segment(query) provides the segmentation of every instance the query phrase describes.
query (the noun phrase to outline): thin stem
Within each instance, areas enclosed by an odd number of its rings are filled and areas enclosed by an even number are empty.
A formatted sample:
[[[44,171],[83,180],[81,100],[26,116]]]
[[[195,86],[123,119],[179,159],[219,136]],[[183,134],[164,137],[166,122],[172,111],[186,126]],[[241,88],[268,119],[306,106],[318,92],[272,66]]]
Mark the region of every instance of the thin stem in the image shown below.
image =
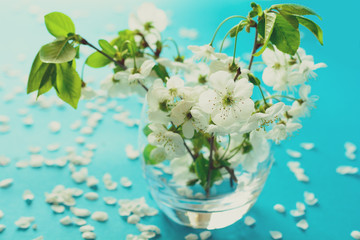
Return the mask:
[[[178,57],[180,57],[181,56],[178,45],[174,39],[169,37],[169,38],[166,39],[162,42],[165,43],[167,41],[171,41],[175,46],[177,53]]]
[[[146,40],[144,35],[142,33],[138,32],[137,34],[142,37],[143,42],[144,40],[145,46],[146,47],[148,47],[155,56],[158,57],[159,56],[156,51],[155,51],[151,48],[149,44]]]
[[[223,39],[221,44],[219,52],[221,53],[223,48],[224,43],[226,39],[231,32],[231,28],[226,34]]]
[[[258,87],[261,93],[263,99],[266,106],[268,105],[265,97],[261,87],[259,84]]]
[[[87,45],[103,55],[110,60],[120,67],[124,70],[126,70],[127,69],[125,65],[124,65],[118,61],[114,59],[107,54],[96,47],[83,38],[82,37],[80,43],[84,45]]]
[[[238,30],[240,26],[240,24],[238,24],[236,31],[235,39],[234,48],[233,56],[233,60],[232,64],[235,64],[235,60],[236,52],[237,44],[238,32],[239,34]]]
[[[285,98],[296,101],[297,99],[296,98],[284,95],[274,95],[264,98],[267,99],[272,99],[281,98]]]
[[[228,144],[226,149],[222,156],[221,155],[220,161],[223,160],[223,159],[228,151],[230,147],[231,139],[231,135],[230,134],[228,135],[229,139]]]
[[[210,150],[209,163],[207,179],[207,185],[205,190],[206,192],[206,196],[209,197],[211,184],[211,176],[213,165],[213,155],[214,141],[214,137],[213,135],[210,139]]]
[[[86,64],[86,60],[83,64],[81,72],[81,77],[82,81],[85,79],[83,78],[84,76],[84,71]]]
[[[219,30],[224,23],[231,19],[236,18],[241,18],[246,19],[246,17],[238,15],[233,15],[235,16],[231,16],[222,21],[217,28],[209,45],[212,46],[216,36]]]
[[[233,181],[237,182],[238,180],[234,172],[234,169],[231,168],[227,166],[224,166],[224,167],[230,175],[230,184],[232,188],[233,186]]]
[[[83,38],[81,38],[80,43],[84,45],[86,45],[92,48],[103,55],[110,60],[120,67],[124,70],[128,69],[127,68],[126,66],[121,63],[121,62],[114,59],[108,55],[107,54],[96,47]],[[148,89],[142,82],[138,81],[139,84],[143,87],[146,92],[148,92]],[[135,62],[135,57],[134,59]],[[135,52],[134,55],[135,56]],[[134,63],[136,64],[136,62]],[[135,66],[136,69],[136,65]]]
[[[250,70],[251,69],[254,57],[254,53],[255,53],[258,47],[257,41],[258,35],[258,29],[256,24],[255,26],[255,28],[256,30],[254,44],[251,56],[251,59],[250,60],[248,69]]]
[[[234,78],[234,81],[238,80],[237,79],[241,74],[241,67],[239,66],[237,70],[236,74]]]
[[[300,63],[302,63],[301,57],[300,56],[298,52],[296,52],[296,54],[298,58]]]
[[[188,152],[191,156],[194,162],[195,162],[196,158],[195,157],[186,143],[184,139],[183,142],[184,140],[184,145]]]

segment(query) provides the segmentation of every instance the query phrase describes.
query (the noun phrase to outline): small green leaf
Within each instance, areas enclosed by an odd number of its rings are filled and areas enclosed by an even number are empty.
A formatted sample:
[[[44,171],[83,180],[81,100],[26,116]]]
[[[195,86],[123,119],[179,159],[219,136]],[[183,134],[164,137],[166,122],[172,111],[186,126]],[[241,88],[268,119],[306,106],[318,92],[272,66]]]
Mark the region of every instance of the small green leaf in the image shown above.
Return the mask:
[[[290,15],[314,15],[321,19],[321,17],[315,12],[311,9],[307,7],[301,5],[295,4],[276,4],[278,5],[274,5],[269,9],[276,9],[281,13],[287,14]]]
[[[42,62],[49,63],[62,63],[70,61],[74,59],[76,55],[76,51],[75,48],[68,43],[68,39],[57,39],[57,40],[51,43],[44,45],[40,50],[40,59]]]
[[[146,136],[151,135],[149,134],[153,132],[152,131],[149,127],[149,124],[148,124],[143,128],[143,132],[145,135]]]
[[[202,154],[196,159],[195,164],[195,172],[198,177],[200,181],[200,185],[204,187],[205,188],[207,184],[207,177],[209,168],[209,164],[207,160],[204,158]]]
[[[100,46],[104,52],[112,57],[114,57],[116,53],[116,49],[108,42],[106,40],[100,39],[98,43],[99,43]]]
[[[248,22],[246,20],[242,20],[239,22],[240,23],[231,28],[230,32],[229,36],[230,34],[230,37],[235,37],[238,33],[242,31]]]
[[[56,65],[54,64],[48,64],[44,63],[43,65],[46,69],[40,83],[37,96],[38,97],[43,94],[47,92],[52,88],[53,84],[52,84],[53,82],[56,78]]]
[[[56,82],[54,83],[57,91],[58,96],[64,101],[69,104],[74,108],[76,109],[79,100],[81,95],[81,80],[78,74],[74,68],[68,63],[64,63],[60,64],[56,64]]]
[[[300,35],[299,30],[294,28],[282,15],[278,14],[276,17],[276,19],[272,35],[271,34],[270,40],[279,50],[285,53],[292,55],[294,55],[299,47],[300,43]]]
[[[168,73],[166,69],[163,65],[159,64],[158,64],[154,66],[153,69],[156,73],[158,76],[158,77],[162,79],[165,84],[167,80],[168,77],[169,79],[169,77]]]
[[[164,161],[166,156],[162,154],[156,156],[156,153],[154,157],[154,151],[155,151],[160,148],[158,148],[155,146],[148,144],[145,148],[143,152],[144,159],[146,164],[151,165],[155,165],[163,161]]]
[[[43,63],[41,61],[38,53],[35,58],[32,65],[27,85],[27,92],[28,94],[34,91],[37,91],[40,85],[41,78],[40,78],[37,76],[41,66],[42,66]]]
[[[296,29],[298,29],[299,25],[299,20],[298,22],[297,16],[290,15],[281,13],[282,16]]]
[[[73,22],[70,17],[62,13],[58,12],[53,12],[48,14],[44,17],[45,19],[45,24],[47,29],[49,33],[56,37],[67,37],[69,33],[75,33],[75,27]]]
[[[249,81],[250,82],[257,86],[261,84],[260,80],[251,73],[248,73],[248,77]]]
[[[310,20],[306,18],[299,16],[297,16],[297,18],[300,24],[304,26],[310,30],[316,37],[320,43],[322,46],[323,44],[323,34],[322,30],[317,24]]]
[[[264,14],[265,14],[264,37],[264,42],[263,46],[258,52],[253,55],[255,56],[259,56],[263,53],[266,48],[269,41],[272,35],[276,20],[277,17],[275,13],[265,11]]]
[[[111,60],[105,57],[105,56],[98,52],[95,52],[88,57],[85,62],[88,66],[95,68],[99,68],[103,67],[107,65],[111,62]]]

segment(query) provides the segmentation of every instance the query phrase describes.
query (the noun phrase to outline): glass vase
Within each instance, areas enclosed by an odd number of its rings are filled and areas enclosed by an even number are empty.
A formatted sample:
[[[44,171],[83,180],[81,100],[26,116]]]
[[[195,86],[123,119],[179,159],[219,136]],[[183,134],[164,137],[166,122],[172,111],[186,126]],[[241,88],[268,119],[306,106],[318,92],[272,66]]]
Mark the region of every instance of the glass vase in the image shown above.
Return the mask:
[[[261,161],[257,161],[256,165],[252,167],[252,171],[248,171],[241,163],[236,165],[233,169],[236,177],[236,182],[231,179],[230,174],[224,173],[223,179],[214,183],[207,195],[199,183],[189,186],[188,182],[191,178],[192,173],[188,170],[192,160],[188,155],[171,160],[164,160],[157,164],[147,164],[144,158],[143,154],[141,154],[144,175],[153,198],[162,212],[173,221],[179,224],[198,229],[217,229],[226,227],[240,220],[251,208],[255,203],[259,196],[263,188],[266,181],[273,162],[273,157],[269,152]],[[147,138],[143,131],[144,127],[149,123],[147,112],[148,107],[146,102],[143,107],[139,129],[139,145],[142,152],[148,143]],[[221,142],[225,147],[228,143],[229,139],[223,136]]]

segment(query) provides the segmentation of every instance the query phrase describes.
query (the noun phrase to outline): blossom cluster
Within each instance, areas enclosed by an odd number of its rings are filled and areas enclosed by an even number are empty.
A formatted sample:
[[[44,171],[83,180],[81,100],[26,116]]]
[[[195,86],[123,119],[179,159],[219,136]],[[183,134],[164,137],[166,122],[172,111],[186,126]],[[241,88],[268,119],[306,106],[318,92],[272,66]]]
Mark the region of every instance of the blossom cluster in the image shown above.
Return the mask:
[[[162,39],[161,32],[166,29],[168,21],[165,12],[157,8],[152,4],[142,4],[136,14],[131,14],[129,20],[129,28],[135,32],[134,47],[138,51],[123,60],[125,68],[116,71],[101,83],[102,89],[107,90],[109,97],[120,97],[136,94],[147,97],[149,123],[145,128],[149,145],[143,151],[148,164],[157,164],[165,160],[171,160],[171,165],[186,169],[174,177],[187,184],[192,180],[202,181],[199,173],[190,166],[201,158],[207,159],[207,169],[212,168],[214,164],[220,166],[222,175],[229,173],[239,165],[248,172],[256,172],[258,163],[264,161],[269,155],[269,140],[279,143],[302,127],[300,118],[309,115],[309,111],[314,107],[318,97],[311,95],[310,80],[316,77],[315,69],[326,67],[324,63],[315,64],[312,56],[308,54],[300,47],[294,55],[285,54],[274,46],[267,48],[262,55],[264,69],[260,81],[251,70],[251,65],[235,57],[219,52],[210,44],[186,47],[193,53],[187,59],[179,53],[172,59],[161,56],[164,44],[168,39]],[[202,182],[203,187],[208,183]]]

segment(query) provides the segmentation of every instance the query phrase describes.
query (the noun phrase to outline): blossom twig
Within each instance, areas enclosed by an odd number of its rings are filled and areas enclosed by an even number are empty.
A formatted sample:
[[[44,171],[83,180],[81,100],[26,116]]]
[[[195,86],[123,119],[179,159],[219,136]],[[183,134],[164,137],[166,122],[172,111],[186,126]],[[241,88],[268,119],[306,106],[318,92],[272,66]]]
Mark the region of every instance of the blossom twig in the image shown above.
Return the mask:
[[[209,163],[207,179],[207,185],[205,190],[206,192],[206,196],[209,197],[211,184],[211,176],[213,165],[213,155],[214,141],[214,137],[213,135],[210,139],[210,150]]]

